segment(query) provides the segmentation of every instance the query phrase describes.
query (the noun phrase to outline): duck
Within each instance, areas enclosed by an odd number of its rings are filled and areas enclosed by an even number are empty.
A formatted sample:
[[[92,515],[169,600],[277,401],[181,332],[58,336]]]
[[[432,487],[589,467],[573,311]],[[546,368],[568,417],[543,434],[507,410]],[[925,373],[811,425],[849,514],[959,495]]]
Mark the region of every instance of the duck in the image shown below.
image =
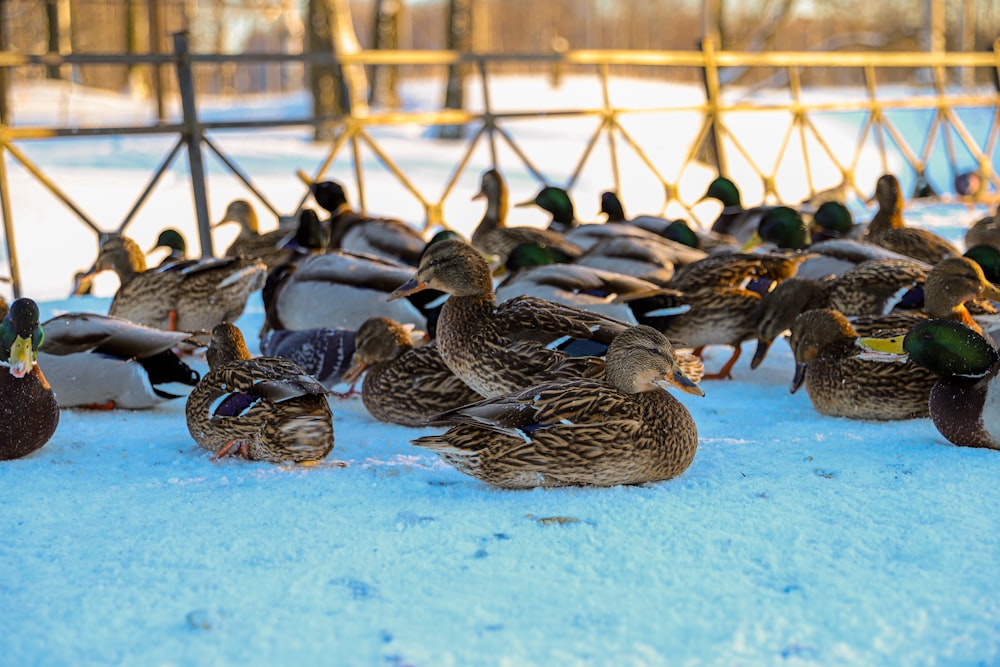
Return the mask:
[[[773,207],[767,205],[745,208],[742,202],[740,190],[732,180],[720,175],[710,183],[705,193],[699,201],[710,199],[718,200],[724,207],[710,228],[713,233],[728,235],[736,239],[737,243],[743,244],[749,241],[757,230],[762,216]]]
[[[964,238],[964,244],[967,249],[976,246],[985,245],[1000,249],[1000,204],[993,215],[980,218],[967,229]]]
[[[951,320],[929,319],[916,324],[903,335],[885,338],[867,337],[858,339],[859,347],[876,353],[875,359],[886,361],[909,361],[933,373],[937,378],[930,392],[928,406],[931,419],[940,434],[954,445],[1000,449],[1000,366],[1000,353],[985,337],[963,324]]]
[[[161,248],[166,249],[167,253],[161,260],[158,266],[162,267],[179,262],[183,262],[188,261],[186,240],[181,232],[174,228],[165,228],[159,233],[154,245],[146,254],[148,255]]]
[[[355,353],[352,367],[345,375],[345,381],[355,382],[363,375],[361,394],[363,404],[371,416],[379,421],[407,426],[424,426],[428,416],[477,401],[483,398],[455,375],[442,359],[434,341],[415,347],[410,328],[390,319],[378,317],[365,321],[357,332]]]
[[[331,215],[328,222],[330,233],[328,249],[376,256],[412,266],[416,266],[426,244],[422,234],[404,221],[391,218],[369,216],[351,208],[343,185],[336,181],[328,180],[315,182],[310,185],[310,190],[316,203]]]
[[[246,199],[235,199],[228,204],[223,216],[212,228],[216,228],[229,223],[237,223],[240,227],[239,233],[224,253],[224,257],[237,257],[256,258],[270,268],[286,260],[289,252],[285,245],[293,231],[283,227],[261,234],[258,216],[253,206]]]
[[[611,486],[653,483],[676,478],[692,464],[698,445],[697,425],[685,406],[665,390],[668,386],[700,397],[705,393],[680,370],[668,338],[651,327],[639,326],[624,331],[611,342],[602,378],[571,378],[555,380],[454,409],[429,419],[429,425],[450,427],[445,433],[412,439],[412,444],[433,451],[459,471],[493,486],[510,489],[567,486]]]
[[[0,305],[0,361],[0,380],[0,460],[10,460],[24,457],[38,450],[48,443],[58,427],[60,416],[59,406],[53,390],[37,362],[37,353],[44,340],[44,331],[39,321],[40,315],[37,303],[29,298],[22,297],[13,301],[8,307],[5,301]]]
[[[878,209],[865,231],[865,240],[932,265],[947,257],[961,256],[957,248],[951,243],[934,233],[924,229],[906,226],[903,216],[904,202],[898,179],[893,174],[883,174],[877,181],[874,199],[878,202]]]
[[[125,319],[92,313],[72,312],[51,318],[42,325],[45,335],[45,345],[38,355],[61,408],[85,407],[103,409],[147,409],[186,395],[199,381],[200,375],[181,359],[174,349],[199,347],[200,343],[188,332],[163,330],[137,324]]]
[[[535,206],[549,213],[551,218],[547,229],[560,233],[566,233],[580,224],[576,217],[574,204],[567,190],[561,187],[545,185],[533,198],[515,204],[514,207],[524,207]]]
[[[885,364],[859,359],[858,333],[843,314],[831,308],[809,310],[797,316],[793,324],[790,342],[796,365],[790,390],[793,394],[804,385],[814,409],[822,415],[854,419],[888,421],[929,417],[928,398],[937,376],[911,362],[903,364]]]
[[[300,330],[330,327],[355,331],[370,317],[386,317],[405,324],[412,324],[432,338],[435,334],[438,313],[445,296],[441,291],[429,291],[413,295],[402,301],[387,301],[393,290],[413,276],[413,267],[381,257],[338,251],[330,251],[325,253],[308,255],[279,273],[272,273],[264,290],[264,304],[268,329],[283,330]]]
[[[810,229],[810,237],[812,245],[830,239],[849,239],[854,237],[857,233],[858,228],[854,221],[853,216],[845,204],[840,201],[831,200],[821,203],[813,214]]]
[[[763,296],[755,313],[757,348],[749,366],[754,370],[763,362],[774,340],[790,328],[798,315],[808,310],[831,307],[849,318],[868,315],[884,315],[901,306],[913,310],[923,304],[924,294],[923,286],[931,269],[926,264],[907,259],[866,261],[839,276],[833,276],[820,280],[797,276],[784,280],[771,291]]]
[[[525,226],[507,226],[508,200],[509,196],[506,184],[500,172],[495,169],[490,169],[481,174],[480,189],[473,199],[485,199],[487,204],[485,213],[470,238],[471,244],[487,256],[495,257],[497,265],[505,264],[513,247],[524,244],[532,244],[551,249],[551,252],[564,256],[570,261],[582,254],[582,249],[577,245],[567,240],[562,234],[555,231]]]
[[[603,372],[603,356],[612,338],[631,325],[581,309],[529,296],[523,296],[497,304],[490,265],[480,252],[469,244],[457,239],[449,239],[429,246],[415,274],[396,288],[390,296],[393,301],[432,287],[450,295],[441,307],[436,338],[439,353],[449,368],[475,391],[485,397],[497,396],[550,379],[573,377],[599,378]]]
[[[121,284],[112,301],[108,314],[158,329],[193,332],[208,331],[221,321],[233,321],[241,315],[251,294],[263,286],[267,267],[257,259],[238,257],[175,264],[147,271],[144,254],[132,238],[116,233],[104,233],[98,256],[90,274],[112,269],[119,276]]]
[[[185,413],[189,433],[199,446],[213,453],[212,461],[235,455],[251,460],[278,463],[308,463],[323,460],[334,448],[333,414],[326,397],[329,390],[291,361],[274,357],[251,357],[239,328],[227,321],[213,327],[206,357],[210,368],[187,398]]]
[[[295,363],[330,390],[343,381],[343,376],[351,366],[355,350],[357,332],[353,329],[334,327],[318,327],[300,330],[270,329],[263,334],[259,342],[260,350],[263,356],[284,358]]]
[[[710,252],[718,247],[739,245],[733,237],[694,229],[683,218],[670,220],[661,216],[646,214],[642,214],[630,218],[626,216],[622,202],[617,193],[613,191],[603,191],[600,197],[600,213],[606,217],[607,223],[632,225],[674,242],[693,248]]]
[[[536,266],[527,266],[509,274],[495,289],[496,298],[499,303],[520,296],[527,295],[557,302],[602,314],[633,324],[639,323],[640,313],[633,311],[630,304],[617,300],[628,295],[648,295],[662,290],[658,284],[624,274],[571,264],[541,264]]]

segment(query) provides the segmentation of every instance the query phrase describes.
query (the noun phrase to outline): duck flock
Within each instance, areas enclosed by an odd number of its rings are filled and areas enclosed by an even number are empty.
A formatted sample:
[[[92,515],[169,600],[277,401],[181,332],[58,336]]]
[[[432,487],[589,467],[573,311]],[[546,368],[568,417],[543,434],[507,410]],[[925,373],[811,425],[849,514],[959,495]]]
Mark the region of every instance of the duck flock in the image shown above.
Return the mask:
[[[509,195],[502,173],[492,168],[481,175],[485,215],[468,240],[447,229],[428,239],[400,220],[367,216],[351,208],[343,186],[330,180],[311,184],[311,194],[323,215],[310,208],[272,232],[262,233],[254,208],[244,200],[233,201],[219,224],[238,223],[240,232],[222,259],[188,260],[183,236],[165,229],[157,243],[171,251],[159,266],[149,267],[143,250],[124,234],[103,233],[94,267],[76,277],[78,292],[85,292],[96,273],[114,270],[121,282],[107,315],[70,312],[41,323],[37,304],[27,297],[0,304],[0,357],[9,372],[0,372],[0,461],[25,456],[45,445],[57,428],[61,409],[142,409],[183,398],[189,433],[215,459],[230,456],[279,463],[320,461],[334,450],[333,411],[341,398],[358,394],[368,412],[379,421],[441,429],[413,440],[465,474],[500,487],[638,484],[673,479],[692,463],[698,444],[697,424],[673,391],[703,396],[729,376],[746,343],[757,342],[750,367],[758,367],[775,341],[788,333],[795,363],[791,392],[804,389],[818,413],[851,419],[894,420],[928,417],[943,437],[956,445],[1000,449],[1000,358],[994,338],[1000,331],[1000,209],[968,228],[964,251],[927,230],[906,226],[899,180],[887,173],[874,186],[878,210],[870,220],[857,225],[841,200],[744,208],[736,183],[719,176],[704,195],[724,205],[710,230],[648,214],[629,218],[616,192],[599,197],[606,223],[582,224],[565,189],[548,186],[520,206],[538,206],[552,215],[548,228],[508,226]],[[243,332],[232,324],[259,293],[266,315],[261,332]],[[733,354],[720,368],[705,368],[700,354],[706,346],[728,346]],[[188,364],[193,354],[204,354],[209,370],[202,376]],[[251,356],[244,335],[259,335],[261,356]]]

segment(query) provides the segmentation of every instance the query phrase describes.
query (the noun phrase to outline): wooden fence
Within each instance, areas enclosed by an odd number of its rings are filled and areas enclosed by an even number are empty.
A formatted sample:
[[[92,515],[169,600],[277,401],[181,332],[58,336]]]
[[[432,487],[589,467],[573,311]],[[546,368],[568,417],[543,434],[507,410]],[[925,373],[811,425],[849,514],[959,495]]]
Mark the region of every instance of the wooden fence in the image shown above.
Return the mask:
[[[962,161],[971,162],[992,190],[1000,190],[996,159],[1000,101],[1000,88],[965,90],[948,88],[947,70],[990,71],[995,82],[1000,72],[1000,39],[989,53],[920,52],[838,53],[796,52],[747,53],[716,51],[707,39],[701,51],[627,51],[583,50],[541,54],[475,54],[444,51],[366,51],[338,57],[322,54],[191,54],[184,33],[176,33],[173,54],[23,55],[0,51],[0,85],[7,69],[26,66],[95,63],[167,66],[175,69],[182,102],[182,120],[143,126],[91,127],[42,127],[0,123],[0,197],[11,278],[16,296],[21,290],[7,171],[7,158],[17,161],[96,234],[104,230],[19,149],[20,143],[54,138],[137,135],[172,135],[178,137],[117,228],[124,231],[181,151],[187,154],[202,256],[214,255],[208,215],[203,153],[210,150],[275,216],[279,213],[246,173],[210,136],[219,129],[265,130],[293,126],[325,126],[333,131],[326,159],[309,177],[317,181],[339,157],[352,162],[362,209],[366,207],[367,195],[361,149],[365,146],[424,207],[426,225],[443,224],[442,208],[480,142],[486,142],[495,165],[499,144],[505,144],[541,184],[550,182],[507,128],[511,122],[539,119],[592,117],[598,121],[564,187],[572,188],[592,151],[602,139],[607,140],[615,188],[621,190],[620,151],[629,147],[663,187],[663,208],[676,203],[694,219],[693,202],[680,198],[678,183],[694,163],[708,159],[723,174],[733,158],[746,162],[760,180],[766,198],[780,199],[777,175],[794,146],[801,156],[810,192],[816,192],[812,175],[817,161],[835,165],[845,191],[867,198],[873,184],[856,182],[855,173],[864,148],[874,143],[884,171],[889,171],[890,156],[903,158],[919,182],[924,182],[930,155],[942,144],[954,170]],[[293,62],[312,64],[448,67],[461,64],[479,75],[468,80],[481,86],[483,110],[387,111],[371,108],[358,99],[349,114],[321,117],[215,121],[200,121],[192,67],[201,63]],[[512,62],[541,64],[554,73],[565,67],[591,72],[600,82],[601,98],[588,108],[498,112],[489,95],[494,68]],[[402,124],[430,127],[463,125],[467,128],[465,148],[441,194],[422,193],[372,133],[374,127]],[[608,87],[617,66],[661,68],[667,80],[671,70],[696,68],[704,76],[704,96],[696,103],[654,108],[616,106]],[[649,113],[667,114],[696,113],[702,119],[677,171],[665,175],[624,121],[630,116]],[[740,113],[787,112],[790,121],[784,134],[777,138],[777,158],[770,164],[758,164],[732,129],[730,120]],[[862,71],[866,89],[854,99],[842,97],[813,100],[804,94],[803,78],[815,68],[852,68]],[[772,72],[782,95],[776,102],[752,97],[737,98],[720,89],[719,70],[726,67],[762,68]],[[852,155],[845,160],[817,128],[816,119],[823,114],[856,113],[864,117]],[[888,97],[879,94],[879,70],[906,68],[923,77],[926,93]],[[925,111],[926,131],[908,139],[892,120],[893,111]],[[973,136],[961,118],[969,108],[992,115],[987,136]],[[309,197],[305,183],[299,209]]]

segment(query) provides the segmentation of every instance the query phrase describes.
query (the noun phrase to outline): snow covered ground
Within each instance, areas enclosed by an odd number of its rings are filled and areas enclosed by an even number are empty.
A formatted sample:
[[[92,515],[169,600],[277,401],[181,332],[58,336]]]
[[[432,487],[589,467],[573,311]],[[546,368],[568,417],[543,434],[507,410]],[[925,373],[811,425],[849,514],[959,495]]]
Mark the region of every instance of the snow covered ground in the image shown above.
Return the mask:
[[[327,462],[308,467],[211,460],[188,435],[180,400],[146,412],[65,410],[53,440],[29,457],[0,465],[0,665],[726,665],[993,665],[1000,662],[1000,519],[1000,454],[948,445],[928,420],[876,423],[821,417],[803,392],[788,394],[793,368],[788,345],[777,344],[762,367],[751,372],[745,353],[729,382],[705,383],[705,398],[679,395],[699,426],[699,451],[690,469],[671,482],[633,488],[499,491],[455,471],[408,440],[431,431],[375,423],[357,399],[334,401],[336,447]],[[97,296],[66,300],[71,273],[94,260],[94,237],[38,189],[19,166],[9,167],[26,292],[42,300],[43,319],[68,310],[106,312],[116,280],[99,283]],[[164,140],[135,138],[39,143],[29,153],[111,228],[130,206],[150,164],[161,160]],[[240,146],[256,182],[286,205],[299,195],[293,172],[322,158],[325,149],[288,130]],[[134,236],[148,245],[162,226],[178,226],[196,240],[182,172],[168,177],[134,226]],[[959,241],[965,226],[986,209],[938,205],[907,210],[908,219]],[[448,174],[448,166],[412,140],[412,172],[433,179]],[[215,172],[209,193],[216,220],[230,198],[243,195],[234,179]],[[458,196],[447,218],[471,227],[481,215],[481,205]],[[239,322],[254,351],[263,308],[256,296]],[[538,186],[522,175],[511,180],[514,198],[531,196]],[[608,183],[597,176],[580,184],[594,198]],[[710,348],[705,365],[718,368],[729,350]],[[460,185],[471,196],[479,176],[475,169]],[[215,247],[224,248],[233,230],[219,229]],[[517,208],[515,222],[540,220]],[[350,167],[338,164],[331,173],[342,178]],[[46,254],[54,234],[61,252]],[[591,208],[577,195],[582,218]],[[373,211],[396,212],[369,201]]]

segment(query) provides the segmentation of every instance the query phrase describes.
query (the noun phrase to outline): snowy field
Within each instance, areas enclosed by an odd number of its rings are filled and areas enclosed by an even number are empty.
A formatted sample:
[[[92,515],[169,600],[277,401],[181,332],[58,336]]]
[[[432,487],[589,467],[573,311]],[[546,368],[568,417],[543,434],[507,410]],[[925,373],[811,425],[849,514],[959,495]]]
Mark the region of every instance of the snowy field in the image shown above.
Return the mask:
[[[1000,663],[1000,518],[1000,453],[950,446],[927,419],[879,424],[818,416],[804,391],[788,394],[794,366],[788,346],[778,343],[761,367],[751,372],[745,352],[730,381],[705,383],[705,398],[678,395],[699,425],[699,451],[690,469],[671,482],[630,488],[499,491],[458,473],[408,440],[432,431],[384,425],[369,417],[358,399],[334,402],[336,447],[327,461],[311,467],[211,460],[188,436],[181,400],[145,412],[65,410],[50,444],[24,459],[0,463],[0,656],[1,665],[643,665],[994,665]],[[43,319],[65,311],[106,312],[117,280],[101,281],[97,296],[67,299],[72,272],[93,262],[95,239],[8,158],[25,292],[42,300]],[[38,142],[24,150],[108,228],[115,227],[170,143],[159,138]],[[325,152],[297,130],[225,143],[259,184],[281,204],[293,206],[301,191],[293,170],[314,168]],[[131,230],[145,248],[165,225],[182,228],[193,244],[196,236],[182,167],[159,188]],[[937,205],[907,209],[908,219],[958,241],[968,223],[987,209]],[[409,175],[435,182],[449,175],[448,147],[437,156],[424,142],[401,135],[387,139],[408,155]],[[470,230],[482,214],[481,202],[469,202],[486,156],[478,155],[446,215],[458,229]],[[209,196],[214,220],[241,190],[235,179],[213,169]],[[575,193],[580,217],[592,218],[607,180],[598,173],[586,176]],[[72,113],[127,113],[128,100],[75,93]],[[254,352],[263,311],[257,295],[239,322]],[[527,199],[538,189],[527,174],[512,176],[512,199]],[[730,351],[710,347],[705,366],[717,369]],[[514,209],[512,224],[542,222],[534,211]],[[330,174],[349,181],[350,165],[339,159]],[[219,229],[215,248],[224,249],[235,230]],[[625,205],[637,213],[655,206],[628,197]],[[371,210],[400,215],[404,212],[368,200]],[[42,115],[45,90],[31,93]],[[574,138],[552,134],[554,147]],[[860,221],[872,214],[854,203]]]

